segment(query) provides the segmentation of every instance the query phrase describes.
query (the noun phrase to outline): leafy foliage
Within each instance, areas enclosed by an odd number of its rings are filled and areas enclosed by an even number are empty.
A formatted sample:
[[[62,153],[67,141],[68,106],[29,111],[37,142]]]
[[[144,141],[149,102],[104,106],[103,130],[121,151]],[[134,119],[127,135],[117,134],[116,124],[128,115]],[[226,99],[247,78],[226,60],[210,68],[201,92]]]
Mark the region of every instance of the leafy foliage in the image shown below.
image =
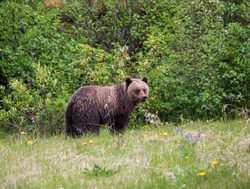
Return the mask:
[[[200,0],[184,1],[141,1],[114,0],[104,1],[100,0],[70,1],[53,0],[49,1],[28,0],[24,1],[2,1],[0,11],[0,107],[0,123],[8,130],[12,128],[24,129],[39,133],[55,133],[63,131],[64,113],[67,102],[74,91],[82,85],[91,84],[108,85],[119,82],[123,82],[126,76],[139,77],[148,76],[150,81],[150,99],[133,115],[131,125],[137,125],[145,119],[144,110],[157,114],[162,121],[179,121],[183,119],[212,119],[220,118],[226,112],[232,119],[236,116],[239,109],[250,109],[250,79],[249,10],[250,4],[246,1],[228,1],[220,0],[204,1]]]

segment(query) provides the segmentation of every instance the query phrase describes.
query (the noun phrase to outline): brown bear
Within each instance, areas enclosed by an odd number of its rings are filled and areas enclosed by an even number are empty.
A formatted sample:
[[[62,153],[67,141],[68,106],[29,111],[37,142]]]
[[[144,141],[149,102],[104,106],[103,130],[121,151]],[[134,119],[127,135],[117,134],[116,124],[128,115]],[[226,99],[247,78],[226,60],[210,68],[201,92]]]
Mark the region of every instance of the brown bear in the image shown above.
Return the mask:
[[[130,115],[135,107],[137,105],[145,101],[148,96],[149,89],[147,83],[148,80],[145,76],[142,80],[138,79],[134,79],[126,78],[125,83],[123,84],[118,84],[111,86],[107,86],[103,87],[99,86],[84,86],[79,89],[74,93],[69,102],[66,111],[65,115],[66,121],[66,126],[65,131],[66,135],[75,136],[79,136],[83,134],[90,133],[99,133],[100,127],[104,124],[108,124],[109,130],[113,133],[121,133],[127,125]]]

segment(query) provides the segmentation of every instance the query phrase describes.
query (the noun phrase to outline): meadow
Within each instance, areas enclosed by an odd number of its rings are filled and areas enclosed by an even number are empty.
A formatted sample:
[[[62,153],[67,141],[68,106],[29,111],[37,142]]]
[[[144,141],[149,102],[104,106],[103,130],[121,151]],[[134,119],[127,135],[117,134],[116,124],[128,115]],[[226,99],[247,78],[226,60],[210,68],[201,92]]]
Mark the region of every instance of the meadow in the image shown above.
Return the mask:
[[[127,129],[123,136],[111,135],[106,129],[102,130],[100,136],[85,136],[77,139],[71,138],[67,138],[63,135],[50,136],[45,138],[41,137],[34,137],[29,133],[24,132],[14,135],[8,135],[1,133],[0,146],[0,152],[1,156],[0,161],[0,188],[55,188],[59,189],[72,188],[214,188],[238,188],[242,189],[250,187],[250,125],[249,120],[234,120],[236,121],[218,122],[193,122],[189,121],[180,125],[165,124],[161,126],[145,126],[138,129]]]

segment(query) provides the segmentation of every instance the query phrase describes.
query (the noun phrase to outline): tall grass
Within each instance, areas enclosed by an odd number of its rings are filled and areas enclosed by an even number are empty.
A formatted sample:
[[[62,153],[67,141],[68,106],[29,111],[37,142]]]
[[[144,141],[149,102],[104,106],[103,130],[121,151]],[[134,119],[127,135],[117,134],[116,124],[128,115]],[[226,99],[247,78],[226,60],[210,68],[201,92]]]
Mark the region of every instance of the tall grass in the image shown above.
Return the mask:
[[[226,188],[250,188],[250,124],[245,121],[231,121],[226,123],[222,122],[203,123],[201,122],[189,122],[180,126],[168,125],[159,127],[147,126],[143,127],[139,130],[127,130],[123,136],[113,136],[109,134],[107,130],[102,130],[100,136],[86,136],[78,139],[66,138],[63,136],[57,136],[46,138],[33,138],[25,133],[20,133],[15,136],[4,136],[0,141],[0,188],[7,188],[109,188]]]

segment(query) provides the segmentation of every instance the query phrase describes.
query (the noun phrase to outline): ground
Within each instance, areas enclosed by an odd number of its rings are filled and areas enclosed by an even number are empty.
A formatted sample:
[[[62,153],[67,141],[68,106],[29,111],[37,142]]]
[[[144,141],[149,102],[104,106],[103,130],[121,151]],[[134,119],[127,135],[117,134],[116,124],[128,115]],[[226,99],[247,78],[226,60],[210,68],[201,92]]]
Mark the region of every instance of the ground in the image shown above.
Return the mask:
[[[250,123],[245,120],[236,120],[238,121],[216,122],[188,122],[179,126],[168,124],[161,126],[145,126],[135,130],[127,130],[123,136],[113,136],[109,134],[107,130],[102,130],[100,136],[87,136],[76,139],[69,138],[65,139],[64,135],[45,138],[34,138],[28,133],[23,132],[16,135],[6,135],[1,132],[0,149],[1,156],[0,161],[0,188],[104,188],[214,188],[250,188]]]

